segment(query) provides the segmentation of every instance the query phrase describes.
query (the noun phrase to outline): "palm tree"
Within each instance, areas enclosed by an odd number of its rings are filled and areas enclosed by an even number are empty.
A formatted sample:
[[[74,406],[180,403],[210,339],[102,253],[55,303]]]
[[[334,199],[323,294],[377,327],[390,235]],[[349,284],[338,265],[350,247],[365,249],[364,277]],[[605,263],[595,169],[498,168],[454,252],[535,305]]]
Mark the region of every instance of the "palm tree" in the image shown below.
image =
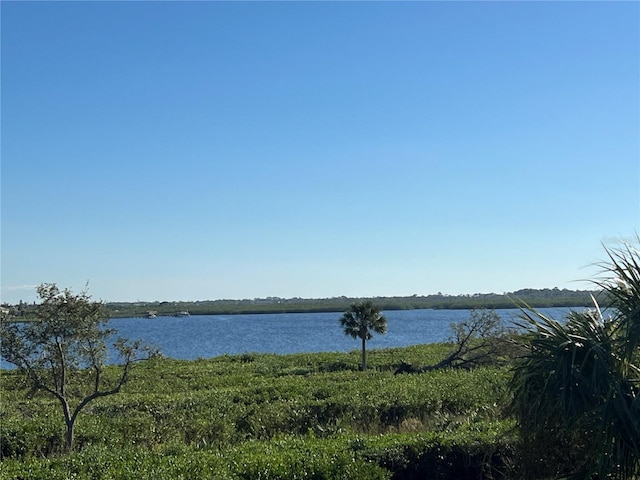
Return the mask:
[[[570,313],[565,322],[556,321],[530,309],[523,311],[526,353],[515,368],[512,383],[514,412],[518,420],[525,449],[537,465],[526,465],[532,478],[556,477],[560,475],[573,475],[579,478],[606,478],[624,480],[640,477],[640,251],[628,244],[617,249],[606,249],[610,261],[602,264],[604,277],[595,282],[602,290],[608,306],[606,318],[594,298],[594,309]],[[562,470],[548,470],[553,463],[562,465]]]
[[[366,357],[366,341],[372,338],[372,332],[381,334],[385,334],[387,330],[387,320],[381,313],[379,308],[373,305],[372,301],[368,300],[356,303],[353,303],[348,311],[344,313],[340,320],[341,326],[343,327],[345,335],[349,335],[355,339],[360,338],[362,342],[362,370],[366,370],[367,366]]]

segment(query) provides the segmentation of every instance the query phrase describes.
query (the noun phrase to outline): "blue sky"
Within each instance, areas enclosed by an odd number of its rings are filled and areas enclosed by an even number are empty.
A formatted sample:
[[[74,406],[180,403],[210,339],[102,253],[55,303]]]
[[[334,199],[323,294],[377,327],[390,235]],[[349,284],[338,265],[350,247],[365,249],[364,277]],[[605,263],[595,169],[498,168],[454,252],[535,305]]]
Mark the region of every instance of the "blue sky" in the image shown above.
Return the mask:
[[[602,245],[635,235],[640,228],[640,4],[636,2],[192,2],[1,2],[2,65],[2,219],[1,270],[2,302],[33,301],[35,285],[48,281],[80,291],[88,281],[92,296],[107,301],[216,299],[220,298],[364,296],[504,292],[530,287],[588,288],[581,280],[598,273],[591,264],[605,258]]]

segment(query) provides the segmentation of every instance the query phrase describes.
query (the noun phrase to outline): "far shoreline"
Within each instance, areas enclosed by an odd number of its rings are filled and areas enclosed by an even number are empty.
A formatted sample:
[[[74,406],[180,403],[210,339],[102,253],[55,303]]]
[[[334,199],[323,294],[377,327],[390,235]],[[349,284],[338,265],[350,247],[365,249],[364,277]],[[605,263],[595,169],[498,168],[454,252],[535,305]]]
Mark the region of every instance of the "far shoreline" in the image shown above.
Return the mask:
[[[110,318],[128,318],[162,316],[211,315],[301,314],[314,313],[342,313],[353,303],[365,299],[364,297],[339,297],[323,299],[313,299],[268,297],[264,299],[224,300],[185,302],[111,302],[105,304]],[[503,294],[444,295],[440,294],[421,296],[416,295],[400,297],[367,297],[384,311],[427,309],[442,310],[498,309],[537,308],[587,308],[593,305],[593,298],[601,298],[601,293],[596,291],[556,289],[529,289]]]
[[[435,310],[507,309],[530,308],[592,308],[594,297],[602,307],[606,307],[607,302],[602,293],[598,291],[546,288],[544,289],[525,289],[503,294],[479,294],[453,295],[441,294],[382,297],[366,297],[300,298],[283,298],[275,297],[235,300],[226,299],[201,301],[104,302],[106,317],[111,319],[126,318],[180,317],[210,315],[305,314],[314,313],[341,313],[347,310],[353,303],[364,300],[371,300],[383,311],[430,309]],[[5,321],[30,321],[34,319],[35,304],[22,304],[13,306],[3,305],[9,316]]]

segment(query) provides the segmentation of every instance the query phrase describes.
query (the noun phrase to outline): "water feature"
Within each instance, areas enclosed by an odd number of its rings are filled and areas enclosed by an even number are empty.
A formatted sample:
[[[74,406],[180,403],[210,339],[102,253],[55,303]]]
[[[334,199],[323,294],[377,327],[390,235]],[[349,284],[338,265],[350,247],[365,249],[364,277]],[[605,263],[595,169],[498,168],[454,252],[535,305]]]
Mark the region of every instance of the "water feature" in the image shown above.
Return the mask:
[[[139,338],[160,348],[165,356],[181,359],[207,358],[226,354],[239,354],[248,352],[285,354],[303,352],[338,351],[351,351],[360,347],[359,342],[344,334],[339,324],[340,312],[334,313],[225,315],[200,316],[115,319],[110,321],[110,327],[116,328],[121,336],[133,339]],[[450,323],[468,319],[470,310],[403,310],[384,312],[388,322],[388,334],[375,336],[368,343],[368,348],[376,349],[446,341],[450,334]],[[496,310],[508,322],[512,322],[520,312],[515,310]],[[556,318],[561,318],[568,309],[540,309]]]
[[[339,351],[345,352],[360,349],[360,343],[344,334],[339,324],[340,312],[327,313],[306,313],[219,315],[210,315],[179,317],[135,318],[111,319],[108,326],[117,330],[119,336],[131,339],[140,339],[159,348],[163,355],[178,359],[209,358],[226,354],[259,353],[286,354],[304,352]],[[388,322],[388,334],[375,336],[367,343],[369,349],[390,348],[445,341],[450,337],[450,323],[463,321],[469,317],[471,310],[401,310],[384,312]],[[516,309],[496,310],[509,324],[521,313]],[[552,308],[539,310],[559,320],[569,309],[563,308]],[[0,369],[13,367],[0,359]]]

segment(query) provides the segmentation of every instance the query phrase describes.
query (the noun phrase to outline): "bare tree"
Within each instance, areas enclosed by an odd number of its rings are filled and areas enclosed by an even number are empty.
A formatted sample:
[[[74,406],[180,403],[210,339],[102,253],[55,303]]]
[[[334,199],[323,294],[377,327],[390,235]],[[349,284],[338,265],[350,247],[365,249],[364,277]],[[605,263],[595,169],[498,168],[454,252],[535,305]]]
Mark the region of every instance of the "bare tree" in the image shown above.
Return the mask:
[[[411,365],[404,363],[397,369],[395,373],[413,373],[448,368],[471,368],[496,361],[497,356],[511,345],[505,339],[506,330],[503,320],[494,310],[480,309],[474,309],[467,320],[450,325],[451,333],[450,342],[453,347],[451,353],[437,364],[416,368]]]

